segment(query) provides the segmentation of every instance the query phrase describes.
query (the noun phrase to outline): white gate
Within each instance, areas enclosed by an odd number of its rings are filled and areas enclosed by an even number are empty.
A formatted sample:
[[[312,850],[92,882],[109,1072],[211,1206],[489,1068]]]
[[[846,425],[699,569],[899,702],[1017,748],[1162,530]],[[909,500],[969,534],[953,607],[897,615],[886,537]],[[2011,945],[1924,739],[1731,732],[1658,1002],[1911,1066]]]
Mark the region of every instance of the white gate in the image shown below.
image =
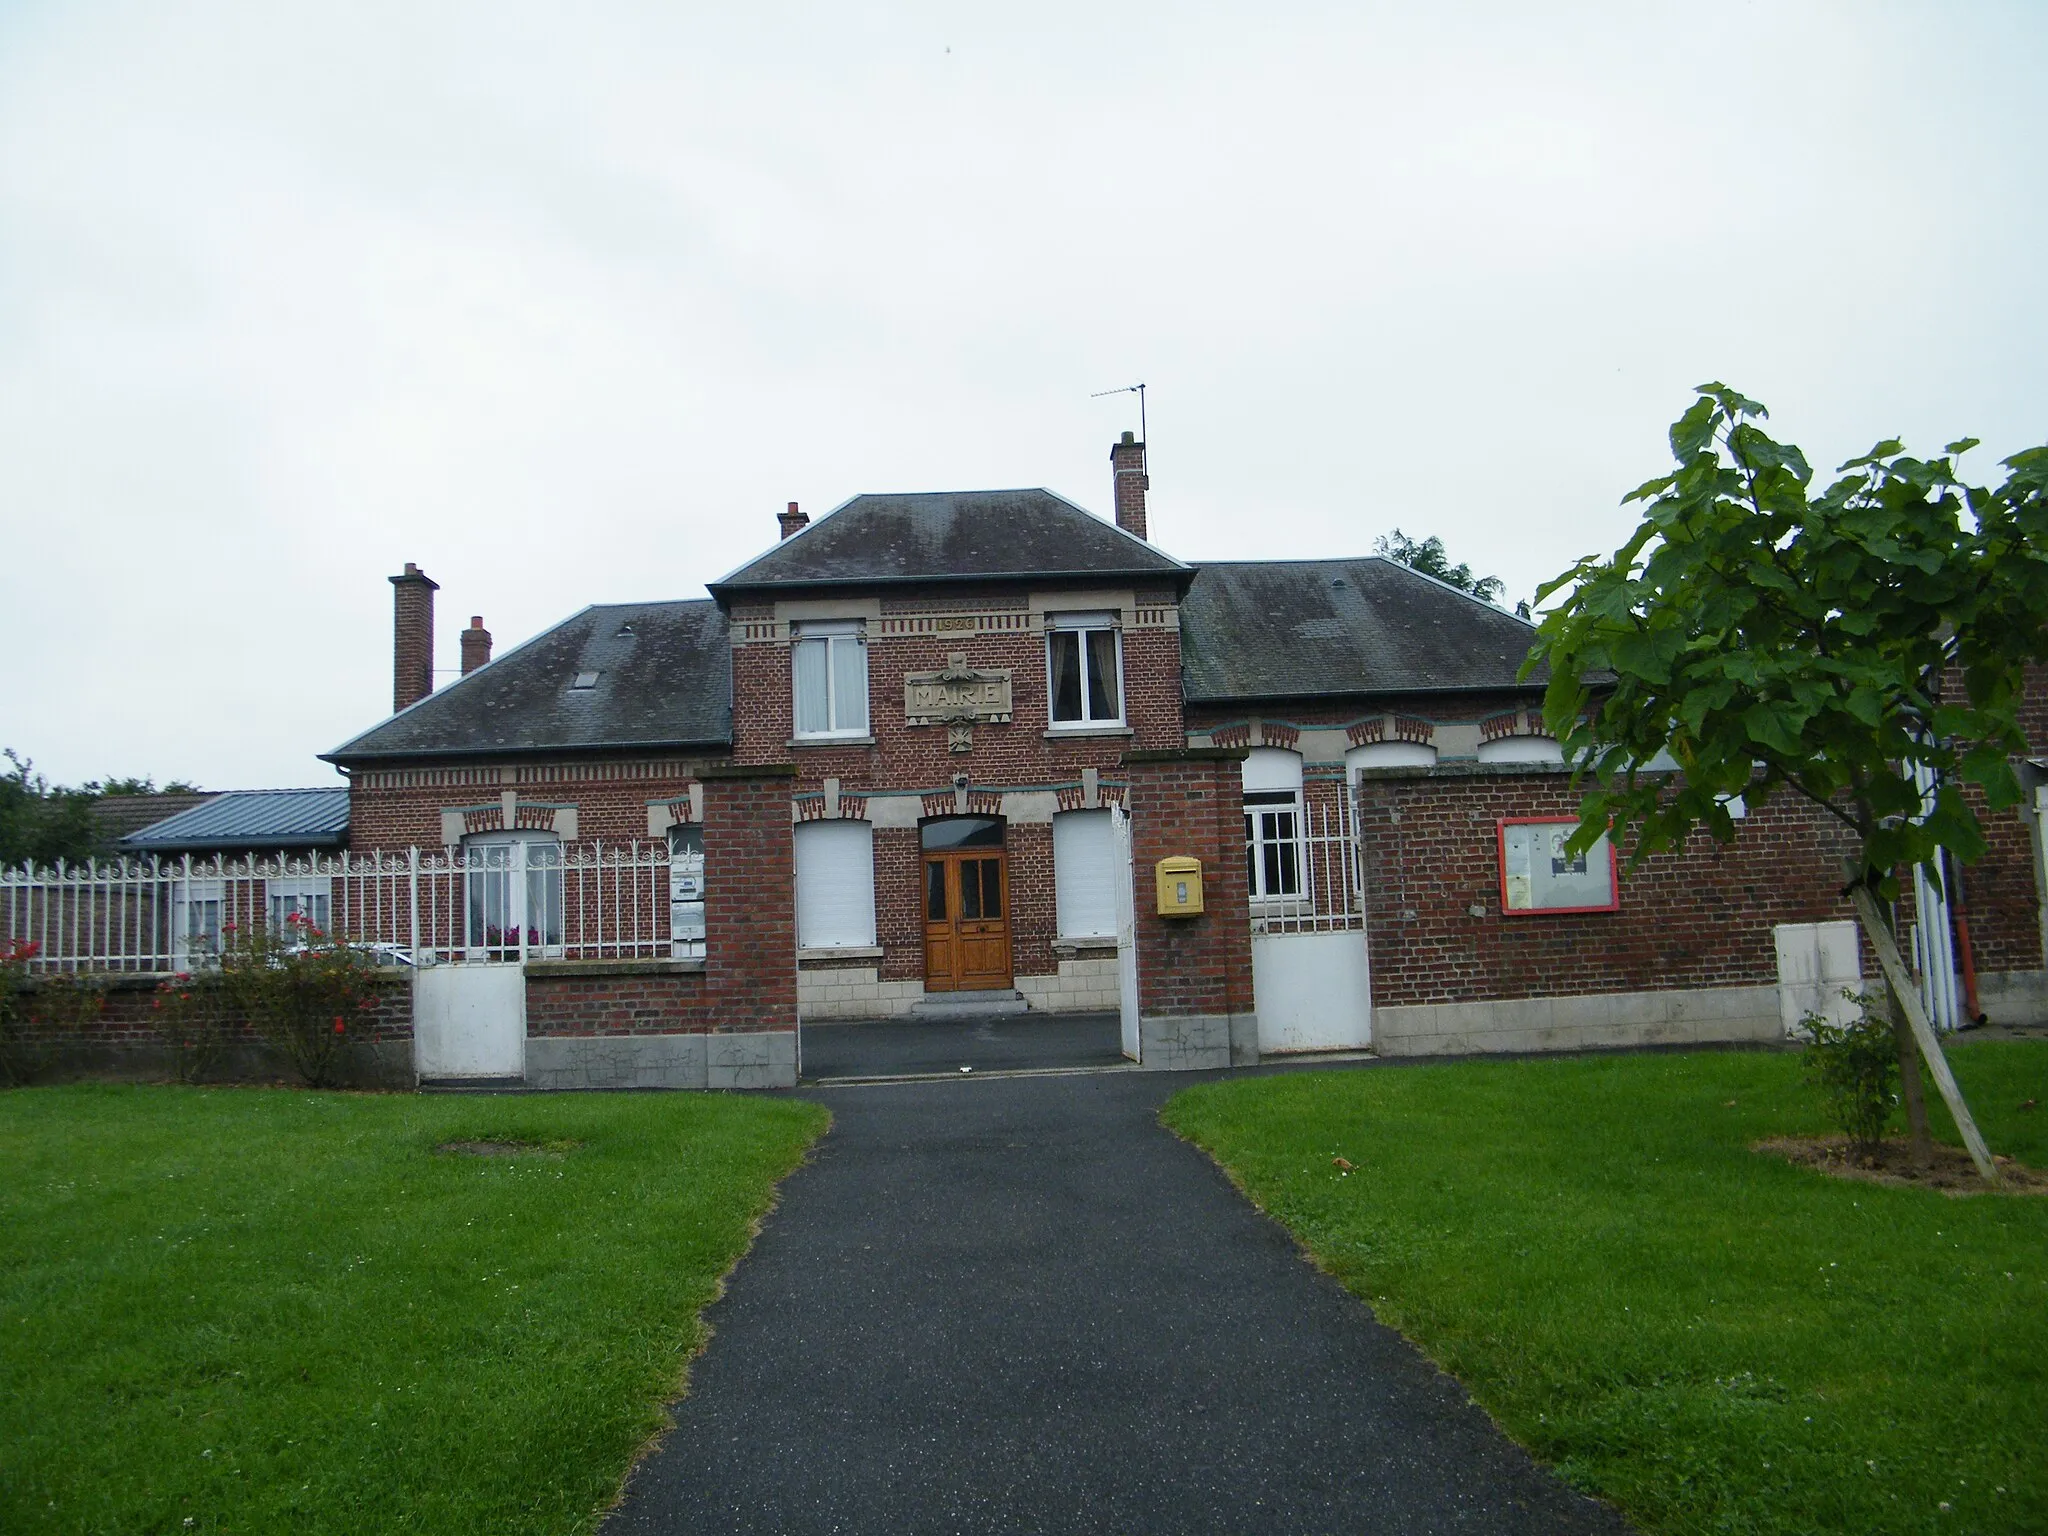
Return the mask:
[[[1113,877],[1115,890],[1121,1041],[1122,1054],[1134,1062],[1140,1061],[1140,1041],[1137,954],[1135,936],[1135,910],[1133,852],[1129,815],[1122,807],[1111,808],[1113,840]]]
[[[1315,802],[1263,803],[1247,814],[1247,861],[1256,876],[1251,904],[1253,981],[1260,1054],[1365,1049],[1370,1043],[1370,982],[1364,910],[1348,796],[1339,795],[1333,806]]]
[[[463,963],[422,967],[413,974],[415,1074],[424,1079],[481,1078],[521,1078],[525,1071],[525,975],[521,964]]]

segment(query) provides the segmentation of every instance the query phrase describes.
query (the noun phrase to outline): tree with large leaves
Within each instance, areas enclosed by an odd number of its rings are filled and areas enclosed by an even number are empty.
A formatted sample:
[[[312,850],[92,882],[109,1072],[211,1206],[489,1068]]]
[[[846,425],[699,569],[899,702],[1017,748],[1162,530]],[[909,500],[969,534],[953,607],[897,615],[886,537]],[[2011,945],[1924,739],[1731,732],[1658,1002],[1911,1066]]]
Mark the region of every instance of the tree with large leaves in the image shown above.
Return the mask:
[[[1901,868],[1922,864],[1939,884],[1941,852],[1972,863],[1987,845],[1968,785],[1991,813],[2010,809],[2022,796],[2013,760],[2029,750],[2018,714],[2028,666],[2048,659],[2048,446],[2005,459],[2006,479],[1995,488],[1965,483],[1957,464],[1975,440],[1952,442],[1939,458],[1917,459],[1889,440],[1851,462],[1818,494],[1804,454],[1764,432],[1765,407],[1715,382],[1669,430],[1676,469],[1637,488],[1625,502],[1645,504],[1642,524],[1610,558],[1585,557],[1538,593],[1557,602],[1543,618],[1528,670],[1549,662],[1545,718],[1588,788],[1574,844],[1584,848],[1609,829],[1634,859],[1679,848],[1696,829],[1732,842],[1731,797],[1758,805],[1783,792],[1802,798],[1845,829],[1852,852],[1843,878],[1890,989],[1915,1148],[1929,1145],[1914,1048],[1926,1062],[1985,1178],[1998,1179],[1899,955],[1889,916]],[[1651,769],[1667,751],[1680,773]]]

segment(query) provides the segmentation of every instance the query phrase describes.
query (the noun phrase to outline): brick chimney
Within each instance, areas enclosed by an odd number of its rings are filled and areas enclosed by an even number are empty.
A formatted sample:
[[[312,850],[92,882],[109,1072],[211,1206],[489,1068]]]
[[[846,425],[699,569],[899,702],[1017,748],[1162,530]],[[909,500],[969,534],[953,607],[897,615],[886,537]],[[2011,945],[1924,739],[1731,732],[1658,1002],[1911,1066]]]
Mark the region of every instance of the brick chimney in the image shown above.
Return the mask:
[[[403,573],[389,578],[394,588],[394,713],[427,696],[432,690],[434,593],[439,587],[412,562],[407,562]]]
[[[809,518],[799,510],[799,503],[792,501],[787,504],[787,511],[777,516],[780,529],[780,537],[785,540],[797,533],[809,524]]]
[[[480,615],[472,615],[468,628],[461,632],[461,672],[464,677],[487,663],[491,659],[492,635],[484,626]]]
[[[1113,494],[1116,523],[1119,527],[1141,539],[1147,538],[1147,493],[1149,486],[1144,443],[1136,440],[1132,432],[1124,431],[1119,442],[1113,444],[1110,457],[1113,468]]]

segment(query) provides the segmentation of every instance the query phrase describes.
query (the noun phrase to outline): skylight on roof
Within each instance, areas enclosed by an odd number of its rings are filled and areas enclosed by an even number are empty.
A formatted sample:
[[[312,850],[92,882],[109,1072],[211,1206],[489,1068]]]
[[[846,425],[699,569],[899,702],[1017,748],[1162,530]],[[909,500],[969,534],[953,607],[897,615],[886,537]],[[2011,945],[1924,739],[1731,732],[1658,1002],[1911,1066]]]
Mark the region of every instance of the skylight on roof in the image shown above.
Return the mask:
[[[572,690],[592,690],[596,685],[600,674],[596,671],[584,671],[576,674],[571,686]]]

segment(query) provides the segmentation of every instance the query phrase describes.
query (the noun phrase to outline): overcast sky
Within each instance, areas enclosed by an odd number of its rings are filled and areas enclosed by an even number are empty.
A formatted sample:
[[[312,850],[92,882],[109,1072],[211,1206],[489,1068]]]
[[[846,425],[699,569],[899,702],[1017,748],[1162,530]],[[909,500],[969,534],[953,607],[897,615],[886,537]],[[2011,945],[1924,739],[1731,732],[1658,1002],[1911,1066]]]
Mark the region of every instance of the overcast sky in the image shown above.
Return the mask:
[[[437,664],[454,677],[457,628],[480,612],[504,649],[590,602],[687,597],[770,542],[787,500],[818,514],[857,492],[1045,485],[1107,515],[1110,440],[1138,423],[1134,397],[1091,392],[1148,383],[1154,541],[1186,560],[1362,554],[1389,527],[1434,534],[1517,596],[1633,525],[1618,498],[1668,462],[1662,428],[1715,376],[1770,404],[1776,429],[1829,466],[1891,433],[1929,451],[1965,432],[1985,439],[1970,468],[2047,438],[2048,5],[1659,4],[863,6],[0,2],[0,737],[63,782],[121,772],[241,788],[332,781],[317,758],[390,707],[390,574],[412,559],[440,582]]]

